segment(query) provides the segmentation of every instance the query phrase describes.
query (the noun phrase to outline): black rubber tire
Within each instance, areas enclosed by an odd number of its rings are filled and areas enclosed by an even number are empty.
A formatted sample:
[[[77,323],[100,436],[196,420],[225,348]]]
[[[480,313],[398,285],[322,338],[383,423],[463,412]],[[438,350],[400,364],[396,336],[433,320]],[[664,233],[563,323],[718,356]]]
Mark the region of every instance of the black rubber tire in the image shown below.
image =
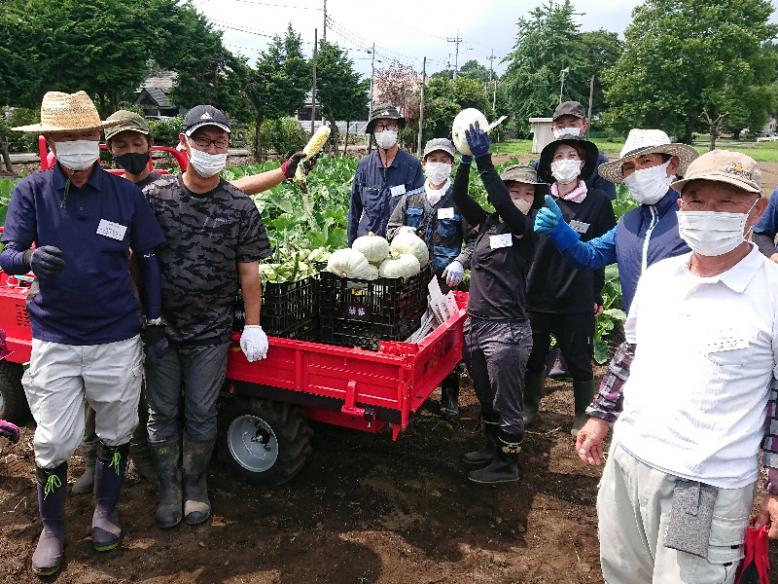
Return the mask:
[[[311,450],[310,439],[312,433],[303,410],[299,407],[279,402],[239,396],[222,398],[220,405],[218,448],[219,459],[228,465],[241,477],[251,483],[266,486],[279,486],[289,481],[301,471]],[[256,416],[264,421],[272,430],[275,435],[278,447],[278,453],[274,465],[261,472],[246,467],[233,457],[230,451],[229,436],[230,426],[236,419],[247,415]]]
[[[0,418],[14,423],[21,424],[27,421],[30,415],[30,411],[22,385],[21,380],[23,373],[23,368],[21,364],[13,363],[6,361],[0,361],[0,396],[3,398],[0,401]]]

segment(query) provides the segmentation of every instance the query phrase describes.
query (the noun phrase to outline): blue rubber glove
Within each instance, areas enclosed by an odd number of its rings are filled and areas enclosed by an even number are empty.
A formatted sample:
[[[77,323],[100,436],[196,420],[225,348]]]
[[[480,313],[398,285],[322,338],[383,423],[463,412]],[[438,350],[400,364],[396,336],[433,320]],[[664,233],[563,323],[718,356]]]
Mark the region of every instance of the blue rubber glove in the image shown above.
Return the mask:
[[[443,271],[441,277],[445,279],[446,283],[449,288],[454,288],[460,284],[464,275],[464,267],[459,261],[453,260]]]
[[[461,164],[465,164],[467,165],[471,164],[473,160],[473,156],[467,155],[461,155]]]
[[[545,195],[545,206],[538,210],[534,224],[534,230],[536,233],[547,234],[556,229],[560,223],[564,221],[561,210],[551,195]]]
[[[25,263],[36,276],[42,279],[50,277],[61,271],[65,267],[65,262],[62,258],[63,253],[59,248],[49,245],[45,245],[32,250],[25,251],[23,257]]]
[[[490,153],[490,140],[487,133],[481,129],[479,124],[477,121],[468,128],[470,129],[465,131],[466,140],[474,157],[477,158],[486,155]]]

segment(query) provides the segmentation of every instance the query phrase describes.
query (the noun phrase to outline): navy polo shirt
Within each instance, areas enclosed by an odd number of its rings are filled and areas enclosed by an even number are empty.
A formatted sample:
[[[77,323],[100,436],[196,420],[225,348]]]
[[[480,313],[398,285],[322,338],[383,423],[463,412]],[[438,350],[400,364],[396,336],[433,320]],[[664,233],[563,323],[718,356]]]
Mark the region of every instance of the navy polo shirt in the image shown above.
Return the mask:
[[[70,184],[66,205],[62,206],[67,178],[57,164],[52,170],[27,176],[15,187],[7,214],[3,242],[18,250],[28,249],[34,241],[38,246],[52,245],[62,250],[65,267],[53,277],[38,280],[40,291],[28,300],[28,311],[35,339],[73,345],[103,344],[128,339],[138,334],[140,329],[140,307],[131,282],[128,249],[141,253],[163,245],[165,238],[149,205],[139,189],[132,182],[106,172],[98,164],[82,189]]]
[[[424,176],[420,162],[414,157],[406,152],[399,150],[389,167],[384,167],[377,150],[361,159],[357,167],[353,183],[348,222],[348,242],[350,246],[356,238],[371,232],[377,235],[385,236],[388,222],[392,212],[402,196],[424,189]]]

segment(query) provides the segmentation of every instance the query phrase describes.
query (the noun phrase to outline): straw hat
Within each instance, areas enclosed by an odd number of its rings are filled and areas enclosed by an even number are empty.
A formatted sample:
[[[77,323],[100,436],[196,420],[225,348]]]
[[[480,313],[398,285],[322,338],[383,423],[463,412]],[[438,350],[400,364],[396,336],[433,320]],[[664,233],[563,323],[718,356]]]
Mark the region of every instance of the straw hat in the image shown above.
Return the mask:
[[[689,182],[697,180],[704,180],[729,184],[743,190],[757,194],[761,194],[762,172],[754,159],[744,154],[723,150],[713,150],[701,156],[689,165],[687,172],[683,179],[671,183],[670,187],[680,193]]]
[[[699,156],[696,150],[690,146],[680,143],[671,143],[669,136],[663,130],[653,129],[631,129],[618,159],[604,163],[599,166],[598,171],[601,177],[613,183],[623,183],[624,179],[622,172],[622,166],[626,158],[635,157],[648,154],[666,154],[679,157],[680,163],[676,172],[679,176],[683,176],[689,164]]]
[[[71,94],[61,92],[51,91],[44,95],[41,107],[41,123],[11,128],[15,131],[43,133],[72,132],[86,131],[111,127],[120,123],[120,120],[110,121],[102,121],[95,106],[86,92],[81,91]]]

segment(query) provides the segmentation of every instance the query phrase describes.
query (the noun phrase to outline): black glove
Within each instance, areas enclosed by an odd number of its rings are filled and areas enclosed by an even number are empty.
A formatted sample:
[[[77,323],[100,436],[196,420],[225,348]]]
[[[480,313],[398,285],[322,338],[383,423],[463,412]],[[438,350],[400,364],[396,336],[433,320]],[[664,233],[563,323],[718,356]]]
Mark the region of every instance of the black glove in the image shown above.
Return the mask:
[[[45,245],[32,250],[26,250],[23,255],[23,259],[25,263],[37,277],[42,279],[50,277],[60,272],[65,267],[65,262],[62,258],[63,252],[55,246]]]
[[[305,172],[306,175],[310,173],[323,153],[323,151],[320,151],[310,159],[303,163]]]
[[[290,179],[294,177],[298,166],[301,160],[306,156],[304,152],[300,151],[295,153],[281,165],[281,169],[286,179]]]
[[[167,349],[169,345],[165,332],[165,324],[159,324],[151,325],[147,324],[142,331],[141,335],[144,345],[144,350],[147,362],[152,364],[158,361],[161,356]]]

